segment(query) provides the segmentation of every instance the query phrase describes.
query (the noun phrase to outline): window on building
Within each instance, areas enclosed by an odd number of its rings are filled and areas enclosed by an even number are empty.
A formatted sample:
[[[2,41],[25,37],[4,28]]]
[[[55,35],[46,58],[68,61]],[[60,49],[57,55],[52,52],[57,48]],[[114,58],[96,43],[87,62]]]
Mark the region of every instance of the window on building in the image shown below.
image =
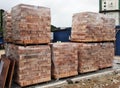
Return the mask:
[[[113,5],[112,1],[111,4],[112,5]]]
[[[106,5],[103,6],[106,7]]]
[[[106,4],[106,2],[103,3]]]

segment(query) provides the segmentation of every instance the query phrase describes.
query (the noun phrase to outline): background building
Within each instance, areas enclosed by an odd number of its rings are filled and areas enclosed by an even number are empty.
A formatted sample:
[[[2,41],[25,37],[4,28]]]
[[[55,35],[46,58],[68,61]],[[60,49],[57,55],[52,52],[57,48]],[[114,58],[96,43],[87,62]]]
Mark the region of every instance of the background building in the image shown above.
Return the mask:
[[[100,9],[99,7],[99,12],[104,14],[111,18],[114,18],[116,23],[116,25],[120,25],[120,0],[99,0],[100,6],[99,4]]]

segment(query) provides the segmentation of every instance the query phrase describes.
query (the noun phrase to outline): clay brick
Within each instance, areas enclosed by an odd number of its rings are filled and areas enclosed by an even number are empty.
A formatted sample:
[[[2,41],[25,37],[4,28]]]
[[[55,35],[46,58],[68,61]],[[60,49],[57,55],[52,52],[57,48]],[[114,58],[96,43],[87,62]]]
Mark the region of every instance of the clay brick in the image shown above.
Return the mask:
[[[28,5],[27,5],[22,4],[18,5],[12,8],[12,17],[13,29],[12,34],[13,32],[13,40],[15,44],[40,44],[49,43],[50,41],[50,34],[51,20],[50,9],[45,7],[36,6]]]
[[[3,19],[3,23],[4,37],[4,41],[7,42],[12,42],[12,20],[11,13],[5,12],[4,11]]]
[[[104,15],[99,13],[88,12],[84,12],[82,13],[78,13],[73,15],[72,25],[71,40],[71,41],[82,42],[94,42],[109,41],[115,41],[115,23],[114,19],[108,18]]]
[[[68,77],[77,75],[78,74],[77,70],[78,66],[78,61],[77,52],[77,48],[76,44],[72,43],[54,43],[51,45],[52,53],[52,77],[56,79]]]
[[[8,49],[6,49],[8,53],[6,53],[6,56],[10,56],[10,57],[15,59],[16,61],[14,80],[21,86],[25,86],[34,84],[39,83],[46,82],[51,80],[51,53],[49,45],[39,45],[29,46],[23,47],[25,46],[20,46],[12,44],[6,44],[6,45]]]
[[[102,68],[104,68],[111,67],[112,65],[114,54],[114,44],[112,43],[77,43],[78,45],[78,53],[79,51],[78,55],[78,59],[79,67],[78,65],[79,71],[79,73],[84,73],[89,72],[96,71]]]

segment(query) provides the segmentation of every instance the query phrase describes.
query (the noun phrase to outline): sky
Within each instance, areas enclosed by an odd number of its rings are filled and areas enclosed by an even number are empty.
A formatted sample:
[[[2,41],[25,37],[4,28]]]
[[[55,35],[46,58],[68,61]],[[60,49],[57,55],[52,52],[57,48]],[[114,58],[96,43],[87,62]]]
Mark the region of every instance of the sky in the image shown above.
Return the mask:
[[[81,12],[88,12],[86,11],[93,12],[99,12],[99,0],[0,0],[0,9],[3,9],[10,12],[12,7],[13,7],[18,4],[28,4],[32,5],[41,6],[47,7],[51,9],[51,24],[57,27],[71,27],[72,23],[72,18],[73,14]]]

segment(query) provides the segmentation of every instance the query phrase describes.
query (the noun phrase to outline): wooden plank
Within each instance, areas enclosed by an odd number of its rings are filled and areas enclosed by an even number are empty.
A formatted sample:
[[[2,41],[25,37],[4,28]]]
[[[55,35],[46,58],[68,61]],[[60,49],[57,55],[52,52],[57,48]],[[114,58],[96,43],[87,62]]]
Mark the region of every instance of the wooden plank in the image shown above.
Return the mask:
[[[5,62],[4,63],[2,72],[0,76],[0,82],[1,80],[0,84],[0,88],[5,88],[5,84],[7,76],[10,63],[10,60],[5,58],[3,60],[3,57],[1,61]]]
[[[5,86],[6,84],[6,88],[11,88],[12,81],[13,77],[15,64],[15,60],[10,58],[9,57],[10,63],[10,65],[7,78],[6,82]]]
[[[113,40],[106,39],[105,41],[101,40],[89,39],[90,40],[85,39],[87,40],[79,40],[71,39],[71,42],[82,43],[95,43],[108,42],[114,42],[115,40],[115,38],[111,39]]]
[[[0,73],[1,75],[2,71],[4,63],[2,60],[0,63]]]

